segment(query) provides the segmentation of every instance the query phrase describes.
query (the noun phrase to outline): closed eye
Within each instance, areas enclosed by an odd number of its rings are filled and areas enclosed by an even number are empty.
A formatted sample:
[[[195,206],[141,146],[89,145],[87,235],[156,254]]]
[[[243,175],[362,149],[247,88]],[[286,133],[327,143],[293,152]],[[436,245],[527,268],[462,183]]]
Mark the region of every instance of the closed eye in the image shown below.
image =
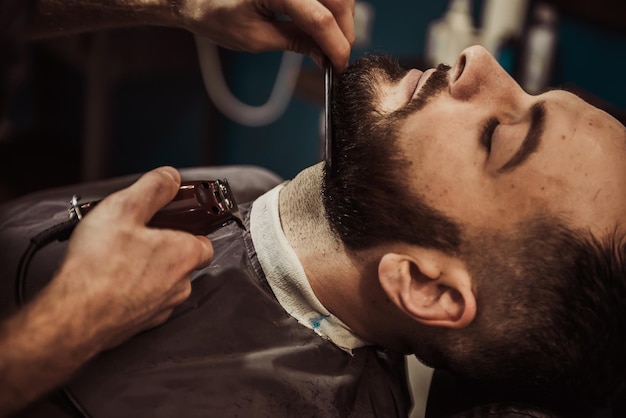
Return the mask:
[[[485,149],[489,153],[491,152],[492,140],[493,135],[496,128],[500,123],[496,117],[492,117],[485,123],[482,129],[480,137],[480,143]]]

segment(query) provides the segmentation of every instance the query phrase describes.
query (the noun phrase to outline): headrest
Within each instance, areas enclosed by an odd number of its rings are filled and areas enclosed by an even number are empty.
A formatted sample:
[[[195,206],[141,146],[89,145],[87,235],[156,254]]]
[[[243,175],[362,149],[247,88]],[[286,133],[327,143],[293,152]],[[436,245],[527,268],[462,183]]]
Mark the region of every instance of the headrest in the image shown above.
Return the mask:
[[[575,398],[550,396],[540,393],[521,393],[510,388],[495,386],[459,377],[447,371],[435,370],[433,374],[428,397],[425,418],[565,418],[621,418],[625,416],[619,413],[616,407],[610,408],[602,408],[594,407]]]

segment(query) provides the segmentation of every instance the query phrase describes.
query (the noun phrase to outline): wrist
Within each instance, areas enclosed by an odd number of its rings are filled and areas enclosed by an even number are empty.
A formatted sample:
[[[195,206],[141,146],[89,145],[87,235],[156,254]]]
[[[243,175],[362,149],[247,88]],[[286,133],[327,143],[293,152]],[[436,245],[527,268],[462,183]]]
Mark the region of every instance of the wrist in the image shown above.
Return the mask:
[[[92,338],[83,320],[68,300],[59,299],[56,291],[47,287],[12,317],[0,324],[0,385],[3,389],[0,394],[0,416],[17,411],[64,383],[84,364],[100,351],[99,343]]]
[[[109,310],[114,309],[107,300],[106,296],[95,291],[88,281],[98,281],[99,277],[91,275],[87,281],[83,280],[84,274],[84,266],[71,258],[67,258],[53,279],[40,293],[41,299],[38,307],[41,314],[46,314],[50,317],[56,318],[55,323],[63,325],[64,331],[59,337],[65,341],[70,351],[76,351],[75,355],[84,360],[88,360],[100,352],[107,344],[107,339],[112,337],[106,314]],[[58,345],[63,345],[63,341],[59,341]]]

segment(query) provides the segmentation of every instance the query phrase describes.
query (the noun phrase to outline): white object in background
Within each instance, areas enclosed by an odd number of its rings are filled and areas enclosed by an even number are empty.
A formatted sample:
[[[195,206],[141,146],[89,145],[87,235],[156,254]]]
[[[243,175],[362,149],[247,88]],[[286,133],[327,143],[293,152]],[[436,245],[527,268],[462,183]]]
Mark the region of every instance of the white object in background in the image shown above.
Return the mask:
[[[268,125],[281,117],[286,110],[293,95],[300,71],[303,59],[302,55],[288,51],[283,53],[279,69],[270,95],[265,104],[255,106],[247,104],[239,100],[231,91],[225,79],[219,54],[218,47],[208,39],[196,35],[195,39],[201,72],[206,91],[211,100],[217,109],[228,118],[244,126],[255,127]],[[374,9],[371,4],[364,2],[355,2],[355,46],[367,46],[371,41],[371,34],[374,16]]]
[[[354,40],[353,48],[361,48],[368,47],[371,43],[373,25],[375,13],[374,7],[370,3],[363,1],[355,1],[354,20],[355,42]]]
[[[233,121],[245,126],[254,127],[265,126],[275,121],[283,115],[292,97],[301,67],[303,56],[289,51],[283,54],[277,76],[269,98],[265,104],[257,106],[249,105],[240,101],[230,90],[225,79],[219,55],[218,47],[206,38],[196,36],[195,38],[201,72],[206,91],[216,108]]]
[[[451,0],[444,17],[431,23],[428,29],[426,52],[426,58],[429,65],[435,65],[442,63],[453,65],[461,51],[477,42],[476,29],[474,26],[471,11],[471,0]]]
[[[512,38],[520,38],[523,29],[526,16],[526,11],[528,7],[528,0],[487,0],[483,7],[482,14],[482,23],[480,42],[492,55],[497,56],[501,46],[508,40]]]
[[[525,46],[522,55],[522,65],[520,73],[520,84],[529,94],[538,94],[544,91],[549,85],[550,79],[552,72],[556,49],[557,37],[557,26],[558,16],[556,10],[550,5],[543,3],[537,3],[532,11],[531,23],[528,29],[525,41]]]

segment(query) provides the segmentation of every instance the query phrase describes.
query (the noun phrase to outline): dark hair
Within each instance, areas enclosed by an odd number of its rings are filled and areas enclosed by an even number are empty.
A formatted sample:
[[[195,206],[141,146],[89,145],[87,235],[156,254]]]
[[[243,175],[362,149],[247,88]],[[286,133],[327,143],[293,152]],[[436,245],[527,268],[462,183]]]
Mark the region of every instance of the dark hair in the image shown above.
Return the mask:
[[[347,247],[352,250],[361,250],[394,240],[429,246],[449,252],[454,252],[460,244],[460,231],[457,225],[443,215],[416,199],[407,199],[408,183],[404,175],[409,169],[410,163],[399,153],[396,145],[397,133],[395,118],[380,114],[376,109],[376,83],[372,82],[372,78],[398,79],[404,72],[396,61],[385,55],[367,56],[369,64],[364,66],[357,65],[365,58],[360,59],[336,82],[333,106],[333,130],[332,169],[324,168],[323,202],[330,225]]]
[[[366,66],[353,66],[338,80],[333,108],[334,130],[333,166],[324,173],[323,202],[330,225],[349,250],[362,250],[389,242],[403,242],[441,250],[458,256],[465,261],[472,277],[477,299],[477,317],[468,327],[458,330],[424,326],[416,355],[433,367],[442,368],[473,378],[514,387],[520,390],[541,390],[548,393],[577,395],[598,402],[624,390],[626,367],[626,237],[616,231],[598,239],[588,232],[571,230],[560,218],[548,214],[536,216],[508,231],[468,231],[421,201],[418,196],[410,196],[406,176],[411,169],[410,162],[398,153],[396,118],[377,110],[377,95],[375,77],[392,81],[402,76],[403,71],[386,57],[368,57],[375,66],[388,68],[374,72]]]
[[[423,356],[432,366],[445,368],[466,376],[529,391],[540,391],[546,394],[576,396],[597,404],[604,404],[616,397],[624,394],[626,377],[626,237],[615,231],[597,240],[590,232],[574,231],[551,217],[535,219],[507,233],[483,231],[465,240],[461,251],[476,285],[478,310],[475,321],[463,330],[437,330],[428,339]]]

